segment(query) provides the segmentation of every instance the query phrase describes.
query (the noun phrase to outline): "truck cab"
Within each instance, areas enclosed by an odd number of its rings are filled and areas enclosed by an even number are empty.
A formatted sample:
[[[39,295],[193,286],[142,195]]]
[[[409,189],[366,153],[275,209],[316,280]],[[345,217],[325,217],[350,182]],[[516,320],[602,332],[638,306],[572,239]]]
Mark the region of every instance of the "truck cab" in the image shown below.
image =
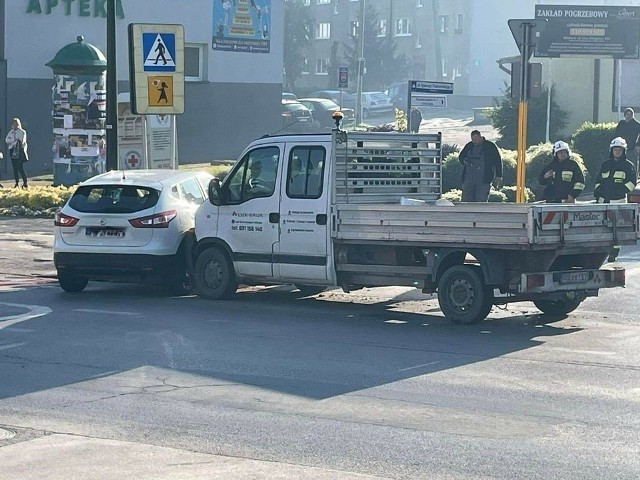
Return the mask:
[[[236,277],[250,277],[255,281],[271,282],[284,281],[303,284],[327,285],[335,282],[335,275],[327,259],[331,242],[329,229],[331,164],[328,160],[331,154],[332,143],[330,134],[272,137],[254,141],[243,153],[222,183],[213,182],[210,188],[214,198],[198,211],[196,232],[199,248],[214,244],[226,254],[225,262],[232,262]],[[217,276],[227,265],[213,265]],[[204,295],[218,297],[218,292],[214,289]]]

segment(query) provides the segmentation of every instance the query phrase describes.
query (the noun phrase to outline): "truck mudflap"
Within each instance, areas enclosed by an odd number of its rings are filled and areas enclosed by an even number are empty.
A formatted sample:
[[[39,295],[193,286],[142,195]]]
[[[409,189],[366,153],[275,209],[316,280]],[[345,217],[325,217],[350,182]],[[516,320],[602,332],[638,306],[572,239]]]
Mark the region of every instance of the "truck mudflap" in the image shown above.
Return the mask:
[[[564,291],[598,290],[602,288],[625,287],[625,269],[621,267],[611,267],[613,268],[572,270],[562,271],[544,272],[524,273],[520,275],[520,283],[517,287],[518,292],[523,294],[536,293],[548,293]]]

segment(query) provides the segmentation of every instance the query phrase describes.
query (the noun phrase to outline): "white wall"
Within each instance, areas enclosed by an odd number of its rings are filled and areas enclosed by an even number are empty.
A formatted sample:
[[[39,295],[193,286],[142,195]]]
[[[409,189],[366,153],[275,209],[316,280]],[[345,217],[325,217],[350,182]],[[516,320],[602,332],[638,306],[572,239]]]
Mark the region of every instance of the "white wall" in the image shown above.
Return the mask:
[[[282,0],[272,0],[270,54],[223,52],[212,50],[211,43],[213,32],[213,0],[122,0],[125,18],[116,18],[117,40],[117,67],[119,80],[128,80],[128,50],[127,27],[129,23],[168,23],[185,25],[185,42],[205,44],[208,57],[208,80],[215,82],[244,83],[282,83],[282,66],[284,29],[284,5]],[[44,64],[53,59],[58,50],[69,43],[75,43],[77,35],[83,35],[86,42],[94,45],[106,55],[106,18],[94,17],[94,0],[84,0],[89,6],[90,16],[78,16],[80,0],[72,0],[69,16],[65,14],[66,2],[59,0],[49,15],[45,13],[47,0],[39,0],[43,14],[26,13],[30,0],[7,0],[6,5],[6,53],[9,78],[24,78],[37,79],[52,78],[52,70]]]

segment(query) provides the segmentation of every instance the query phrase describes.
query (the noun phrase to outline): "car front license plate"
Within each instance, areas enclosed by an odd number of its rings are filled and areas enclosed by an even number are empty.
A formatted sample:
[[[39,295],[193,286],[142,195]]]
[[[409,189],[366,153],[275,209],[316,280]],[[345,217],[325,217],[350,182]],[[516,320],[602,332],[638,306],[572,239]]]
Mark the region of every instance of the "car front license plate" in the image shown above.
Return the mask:
[[[585,283],[589,281],[589,272],[569,272],[561,274],[559,281],[561,285],[562,284]]]
[[[85,231],[85,235],[91,237],[100,237],[119,238],[123,238],[125,235],[125,231],[123,228],[101,227],[86,227]]]

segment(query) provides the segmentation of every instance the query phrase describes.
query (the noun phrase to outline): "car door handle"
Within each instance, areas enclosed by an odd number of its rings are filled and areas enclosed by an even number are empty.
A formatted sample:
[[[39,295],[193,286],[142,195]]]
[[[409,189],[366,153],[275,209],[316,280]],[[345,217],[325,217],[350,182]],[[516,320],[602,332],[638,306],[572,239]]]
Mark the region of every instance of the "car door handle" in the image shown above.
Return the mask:
[[[327,223],[327,214],[317,214],[316,217],[316,223],[319,225],[326,225]]]
[[[269,213],[269,222],[275,224],[279,223],[280,219],[280,214],[277,212],[273,212]]]

